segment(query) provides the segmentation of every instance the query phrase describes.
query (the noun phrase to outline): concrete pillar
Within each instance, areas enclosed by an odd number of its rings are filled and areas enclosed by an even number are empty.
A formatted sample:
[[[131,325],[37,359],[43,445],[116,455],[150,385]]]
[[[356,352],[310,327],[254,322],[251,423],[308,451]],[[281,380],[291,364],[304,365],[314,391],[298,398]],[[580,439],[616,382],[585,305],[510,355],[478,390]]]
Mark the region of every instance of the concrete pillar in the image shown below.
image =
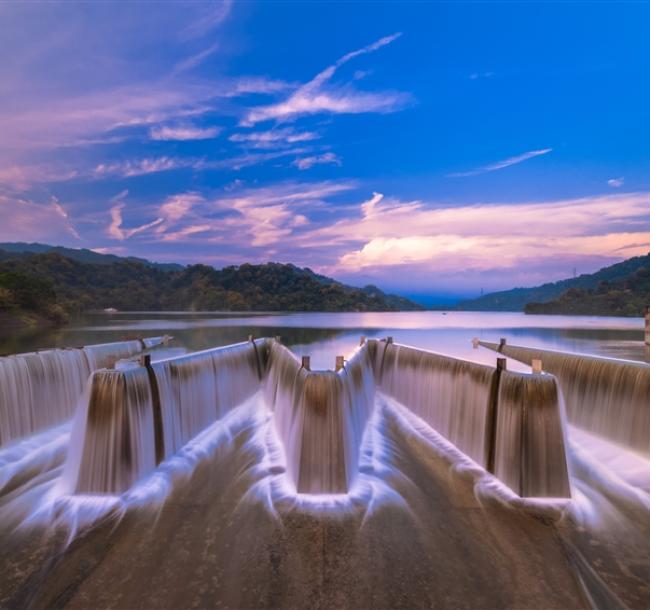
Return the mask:
[[[532,359],[532,373],[535,374],[541,374],[542,372],[542,360],[540,359]]]
[[[646,305],[645,320],[645,343],[646,345],[650,345],[650,305],[648,305],[647,307]]]
[[[310,365],[310,356],[302,356],[302,368],[307,369],[305,370],[309,371],[311,370]]]
[[[344,356],[336,356],[335,365],[335,371],[339,372],[338,371],[344,368]]]

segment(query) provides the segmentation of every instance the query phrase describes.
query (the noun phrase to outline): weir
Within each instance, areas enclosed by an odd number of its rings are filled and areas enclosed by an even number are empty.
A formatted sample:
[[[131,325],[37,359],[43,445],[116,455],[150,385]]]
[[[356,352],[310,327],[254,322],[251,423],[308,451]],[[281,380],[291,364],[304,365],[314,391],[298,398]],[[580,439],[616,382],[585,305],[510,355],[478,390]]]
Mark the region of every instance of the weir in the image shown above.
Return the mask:
[[[270,353],[270,368],[265,386],[266,401],[272,406],[279,435],[285,449],[288,472],[299,493],[346,493],[358,471],[359,451],[367,420],[372,410],[374,398],[374,380],[367,346],[360,346],[339,371],[310,371],[287,348],[274,341]]]
[[[171,456],[193,437],[260,389],[274,417],[274,424],[285,453],[287,473],[298,493],[333,494],[348,493],[358,473],[360,449],[367,423],[374,409],[376,389],[397,400],[523,497],[570,497],[559,395],[555,378],[549,375],[527,375],[467,362],[385,341],[365,340],[347,361],[337,358],[337,371],[310,371],[308,358],[299,359],[276,339],[260,339],[161,361],[140,368],[95,372],[86,408],[79,410],[75,426],[83,449],[70,455],[66,469],[74,491],[81,493],[121,493],[166,458]]]
[[[77,401],[89,376],[93,371],[112,365],[118,360],[127,358],[164,342],[166,338],[157,337],[145,339],[93,345],[80,348],[56,349],[0,357],[0,446],[68,420],[73,416]]]
[[[476,462],[491,472],[522,497],[570,497],[570,488],[566,460],[563,426],[557,383],[552,375],[532,375],[507,371],[503,362],[496,368],[387,342],[372,342],[375,346],[375,368],[380,390],[407,407]]]
[[[650,364],[516,346],[480,341],[480,345],[532,366],[533,360],[540,360],[543,370],[557,377],[565,400],[568,419],[572,424],[649,456],[650,452],[650,410],[648,402],[650,395]]]

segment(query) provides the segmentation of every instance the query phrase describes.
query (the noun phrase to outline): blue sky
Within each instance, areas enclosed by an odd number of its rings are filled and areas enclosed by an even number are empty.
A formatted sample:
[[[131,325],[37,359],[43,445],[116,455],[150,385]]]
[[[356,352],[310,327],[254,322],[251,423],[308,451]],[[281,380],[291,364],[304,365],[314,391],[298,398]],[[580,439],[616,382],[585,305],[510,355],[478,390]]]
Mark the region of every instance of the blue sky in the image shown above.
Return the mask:
[[[306,266],[353,284],[371,283],[406,294],[449,298],[563,278],[650,251],[650,3],[456,3],[354,2],[0,3],[0,240],[43,242],[182,263],[202,262],[216,266],[273,260]]]

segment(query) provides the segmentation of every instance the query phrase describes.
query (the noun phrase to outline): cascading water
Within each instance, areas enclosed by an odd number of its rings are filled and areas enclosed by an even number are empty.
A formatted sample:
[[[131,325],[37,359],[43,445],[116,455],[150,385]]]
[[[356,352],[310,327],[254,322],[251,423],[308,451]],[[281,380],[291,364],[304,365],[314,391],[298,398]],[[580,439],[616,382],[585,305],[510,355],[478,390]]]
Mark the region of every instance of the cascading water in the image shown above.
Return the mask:
[[[547,375],[523,375],[387,342],[378,342],[375,353],[375,366],[382,391],[408,408],[477,463],[486,468],[522,497],[567,497],[571,494],[566,464],[562,414],[555,378]]]
[[[101,370],[94,373],[87,405],[82,406],[77,416],[73,438],[83,437],[81,452],[77,455],[72,454],[66,465],[66,475],[74,491],[84,493],[114,493],[126,490],[145,472],[153,470],[156,465],[156,449],[155,445],[153,403],[147,370],[143,368],[132,368],[120,371]],[[83,434],[78,435],[77,427],[83,428]]]
[[[94,345],[76,349],[55,349],[4,357],[0,358],[0,446],[63,422],[72,417],[78,399],[91,372],[142,351],[145,346],[141,340]],[[163,343],[164,337],[146,339],[148,348]]]
[[[340,372],[326,371],[310,371],[304,368],[294,355],[280,344],[273,343],[270,354],[270,368],[266,384],[266,397],[274,412],[276,426],[285,450],[288,473],[299,493],[344,493],[349,490],[358,471],[360,445],[367,420],[372,410],[374,399],[374,383],[367,346],[360,347]]]
[[[385,342],[369,341],[338,371],[308,371],[290,351],[270,339],[123,369],[95,372],[75,421],[64,478],[73,484],[61,486],[60,461],[66,450],[67,430],[50,439],[53,469],[29,447],[12,447],[0,456],[0,526],[8,532],[32,517],[37,498],[46,498],[38,518],[49,527],[68,519],[85,534],[41,572],[6,587],[31,592],[38,583],[39,607],[70,604],[124,607],[149,605],[176,607],[186,602],[247,608],[264,598],[270,607],[309,606],[309,587],[302,598],[295,582],[319,582],[326,565],[342,565],[336,584],[361,581],[358,593],[340,603],[350,607],[372,605],[365,592],[385,584],[384,598],[396,606],[423,599],[422,607],[433,607],[449,590],[457,593],[449,605],[475,607],[550,607],[542,602],[559,591],[557,607],[579,607],[560,539],[562,525],[549,526],[549,515],[574,506],[586,507],[583,495],[598,483],[597,496],[613,490],[586,456],[580,463],[580,485],[571,502],[540,501],[554,509],[533,520],[520,510],[529,503],[508,490],[490,503],[490,490],[506,488],[473,462],[485,465],[492,442],[495,475],[519,495],[567,497],[560,396],[552,375],[523,375],[500,370],[495,388],[496,370]],[[7,575],[15,564],[13,554],[25,544],[24,557],[40,557],[37,536],[25,535],[0,560]],[[617,507],[647,519],[647,505],[629,488],[627,502]],[[638,546],[622,569],[645,576],[640,560],[645,538],[638,535]],[[203,574],[215,574],[215,596],[191,597],[206,581]],[[598,566],[601,548],[587,538],[580,550]],[[130,517],[93,530],[84,528],[106,516],[125,515]],[[84,561],[78,588],[70,587],[68,579]],[[610,522],[619,516],[610,509],[611,496],[603,495]],[[377,548],[388,570],[377,576]],[[268,589],[243,592],[259,583],[268,583]],[[134,582],[156,581],[151,589],[127,582]],[[389,591],[404,582],[404,588],[391,598]],[[285,450],[287,473],[283,465],[279,439]],[[224,597],[224,589],[237,590],[232,598]],[[121,587],[106,587],[111,581],[128,583]],[[363,441],[362,471],[358,463]],[[443,436],[475,461],[456,450]],[[12,451],[23,464],[13,463]]]
[[[271,408],[285,455],[288,474],[299,494],[341,494],[349,491],[358,472],[361,442],[375,401],[375,374],[381,379],[381,390],[405,405],[474,460],[497,474],[513,489],[524,495],[568,496],[565,466],[550,476],[547,470],[564,459],[564,445],[554,378],[548,376],[522,377],[518,373],[496,394],[500,371],[403,346],[371,341],[360,347],[340,371],[311,371],[303,367],[295,356],[275,340],[260,340],[165,360],[142,367],[96,372],[86,408],[80,408],[75,429],[83,428],[83,451],[70,458],[67,470],[75,491],[112,493],[124,491],[133,483],[263,386],[267,405]],[[498,403],[504,402],[504,412],[497,416]]]
[[[641,363],[522,347],[481,342],[483,346],[500,352],[507,356],[531,365],[533,359],[541,359],[543,369],[557,377],[565,399],[568,419],[572,424],[650,456],[650,409],[647,404],[650,393],[650,365]]]
[[[570,497],[571,493],[567,468],[561,404],[557,386],[553,377],[538,375],[524,375],[503,370],[499,381],[494,470],[496,476],[522,497]]]
[[[486,466],[486,444],[488,413],[495,369],[487,366],[444,356],[387,342],[379,342],[376,349],[375,366],[381,390],[407,407],[479,464]]]
[[[176,452],[189,440],[258,390],[266,345],[264,341],[239,344],[190,354],[182,357],[156,362],[151,365],[158,390],[164,441],[164,457],[168,457]]]
[[[78,409],[73,437],[84,446],[81,452],[71,452],[66,467],[66,477],[70,490],[80,493],[122,493],[145,474],[153,470],[160,461],[174,454],[189,441],[259,389],[261,368],[266,348],[264,341],[239,344],[191,354],[177,358],[156,362],[146,367],[126,368],[114,371],[101,370],[94,373],[87,402]]]

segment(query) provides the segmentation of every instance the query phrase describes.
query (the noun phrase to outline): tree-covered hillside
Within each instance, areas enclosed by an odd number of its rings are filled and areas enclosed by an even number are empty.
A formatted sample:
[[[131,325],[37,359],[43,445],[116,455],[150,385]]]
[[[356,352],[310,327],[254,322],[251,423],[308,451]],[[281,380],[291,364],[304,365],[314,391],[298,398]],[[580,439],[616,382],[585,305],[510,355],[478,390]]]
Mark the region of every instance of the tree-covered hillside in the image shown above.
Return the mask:
[[[475,311],[523,311],[529,303],[541,304],[552,301],[570,289],[589,292],[598,289],[602,282],[615,283],[626,279],[635,274],[637,270],[644,268],[650,269],[650,254],[644,256],[634,257],[613,265],[604,268],[593,274],[583,274],[577,277],[530,288],[517,288],[510,290],[491,293],[479,298],[461,302],[456,309]]]
[[[44,301],[52,301],[66,312],[73,313],[110,307],[122,310],[259,311],[390,311],[423,309],[418,305],[404,298],[385,294],[376,287],[354,288],[294,266],[274,263],[259,265],[246,264],[217,270],[206,265],[192,265],[176,271],[169,271],[128,259],[110,263],[90,263],[80,262],[54,252],[24,256],[8,257],[0,251],[0,274],[17,274],[52,290]],[[10,300],[15,299],[12,286],[8,286],[4,304],[0,300],[0,308],[7,307]]]
[[[644,315],[646,306],[650,304],[650,266],[639,268],[629,276],[622,280],[616,281],[603,281],[593,290],[587,290],[580,288],[571,288],[554,300],[544,303],[537,303],[533,302],[526,305],[525,312],[531,314],[597,315],[640,317]]]

